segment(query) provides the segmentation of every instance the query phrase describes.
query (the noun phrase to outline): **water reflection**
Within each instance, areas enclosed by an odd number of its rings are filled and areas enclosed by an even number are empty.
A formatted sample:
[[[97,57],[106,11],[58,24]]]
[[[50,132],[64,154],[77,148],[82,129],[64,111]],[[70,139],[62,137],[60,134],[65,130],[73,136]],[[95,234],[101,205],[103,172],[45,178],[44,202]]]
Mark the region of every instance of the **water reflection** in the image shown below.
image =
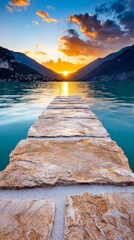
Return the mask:
[[[69,94],[68,89],[69,91],[69,82],[64,82],[62,83],[63,87],[63,96],[68,96]]]
[[[134,170],[134,154],[133,150],[134,146],[134,83],[88,83],[70,82],[40,83],[34,82],[36,83],[0,83],[0,157],[0,171],[7,165],[8,161],[8,156],[11,151],[15,146],[19,140],[26,137],[27,131],[30,126],[38,117],[41,111],[52,101],[55,96],[60,95],[64,96],[71,95],[81,95],[84,99],[88,101],[91,108],[97,115],[109,132],[112,138],[117,141],[120,146],[124,149],[125,153],[128,157],[131,168]]]

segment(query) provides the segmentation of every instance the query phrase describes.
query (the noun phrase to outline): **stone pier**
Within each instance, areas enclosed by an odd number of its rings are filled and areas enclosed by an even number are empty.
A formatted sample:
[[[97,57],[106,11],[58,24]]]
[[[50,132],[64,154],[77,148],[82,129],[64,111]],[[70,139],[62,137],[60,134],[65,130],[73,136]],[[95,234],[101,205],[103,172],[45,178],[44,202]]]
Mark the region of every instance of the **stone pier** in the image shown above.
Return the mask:
[[[90,109],[87,103],[79,96],[72,96],[68,97],[56,97],[53,101],[41,114],[36,122],[29,130],[27,138],[19,143],[10,155],[10,163],[4,171],[0,173],[0,240],[63,240],[132,240],[134,236],[134,176],[129,167],[128,160],[119,146],[110,137],[108,133],[96,116]]]

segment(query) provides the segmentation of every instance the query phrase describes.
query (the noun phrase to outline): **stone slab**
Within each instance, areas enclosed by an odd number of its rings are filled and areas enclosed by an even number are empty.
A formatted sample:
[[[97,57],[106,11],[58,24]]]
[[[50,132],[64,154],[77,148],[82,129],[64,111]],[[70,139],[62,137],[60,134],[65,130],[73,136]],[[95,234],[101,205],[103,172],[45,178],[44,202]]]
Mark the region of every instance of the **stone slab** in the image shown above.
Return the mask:
[[[23,240],[21,239],[27,240],[25,239],[32,240],[50,240],[50,238],[53,226],[54,216],[55,207],[54,203],[42,200],[39,201],[35,200],[0,200],[0,240]]]
[[[65,220],[65,231],[64,240],[122,240],[132,240],[134,237],[134,193],[105,193],[101,195],[93,195],[85,193],[84,195],[80,196],[69,196],[66,201]]]
[[[67,104],[65,103],[70,104],[85,104],[85,101],[82,99],[71,99],[65,98],[67,99],[54,99],[52,102],[52,104]]]
[[[85,103],[81,104],[77,103],[79,104],[75,104],[73,103],[74,104],[65,103],[61,103],[57,104],[59,103],[56,104],[50,103],[47,108],[48,109],[89,109],[89,105]]]
[[[98,119],[66,119],[60,118],[62,119],[40,119],[37,121],[35,123],[29,130],[28,135],[28,137],[72,137],[77,136],[82,137],[86,136],[87,137],[108,137],[109,135],[106,130]]]
[[[48,109],[44,110],[41,114],[39,118],[41,119],[42,118],[73,118],[78,119],[76,118],[85,119],[92,119],[90,118],[95,119],[96,117],[96,116],[91,110],[87,109],[74,109],[73,111],[69,109]]]
[[[20,142],[10,156],[10,163],[4,171],[0,173],[0,189],[9,188],[19,188],[49,186],[60,185],[83,184],[96,184],[103,185],[101,184],[109,185],[134,185],[134,175],[129,168],[128,161],[123,152],[117,145],[116,143],[111,140],[101,139],[91,139],[69,140],[29,140],[27,139]]]
[[[77,100],[75,99],[80,100],[82,100],[82,97],[77,95],[71,96],[72,95],[68,96],[57,96],[56,95],[55,100],[65,100],[63,101],[68,100],[66,101],[71,100]]]

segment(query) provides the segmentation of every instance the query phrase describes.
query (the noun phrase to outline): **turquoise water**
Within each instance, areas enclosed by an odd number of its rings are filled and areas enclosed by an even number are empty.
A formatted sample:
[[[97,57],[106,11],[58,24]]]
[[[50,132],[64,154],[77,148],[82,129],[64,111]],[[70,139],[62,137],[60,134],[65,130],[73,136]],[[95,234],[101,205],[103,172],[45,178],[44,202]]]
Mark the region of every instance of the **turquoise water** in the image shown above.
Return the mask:
[[[28,129],[32,125],[38,117],[40,113],[53,99],[56,95],[73,95],[78,94],[88,101],[92,110],[102,122],[110,134],[113,140],[117,141],[118,144],[124,151],[129,160],[130,167],[134,172],[134,82],[122,83],[118,83],[114,82],[110,83],[62,83],[12,83],[0,83],[0,170],[2,170],[9,164],[9,155],[19,141],[20,140],[26,138]]]

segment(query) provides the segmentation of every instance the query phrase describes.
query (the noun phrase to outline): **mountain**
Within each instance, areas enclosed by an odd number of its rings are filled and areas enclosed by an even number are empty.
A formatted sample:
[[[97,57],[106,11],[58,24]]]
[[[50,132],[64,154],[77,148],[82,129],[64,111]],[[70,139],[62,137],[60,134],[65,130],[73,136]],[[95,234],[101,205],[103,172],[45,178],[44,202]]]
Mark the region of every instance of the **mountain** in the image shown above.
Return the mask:
[[[130,47],[127,47],[123,52],[121,49],[120,53],[110,59],[107,60],[102,63],[92,71],[88,74],[84,76],[81,80],[119,80],[134,81],[134,45]]]
[[[24,64],[21,63],[16,61],[14,57],[9,50],[4,48],[0,47],[0,80],[6,80],[23,81],[28,81],[39,80],[47,80],[39,73],[33,69]]]
[[[54,79],[58,78],[58,74],[55,72],[51,70],[46,67],[45,67],[37,62],[26,55],[22,53],[18,52],[11,51],[11,54],[14,56],[15,60],[24,64],[25,64],[31,68],[37,71],[41,74],[48,77],[48,78],[52,79],[56,78]]]
[[[83,78],[85,76],[89,74],[101,64],[106,61],[108,60],[112,60],[113,59],[117,56],[121,54],[123,52],[129,48],[130,47],[125,47],[118,51],[110,54],[103,58],[99,58],[92,62],[80,69],[76,72],[72,74],[70,74],[70,79],[73,80],[79,80]]]

